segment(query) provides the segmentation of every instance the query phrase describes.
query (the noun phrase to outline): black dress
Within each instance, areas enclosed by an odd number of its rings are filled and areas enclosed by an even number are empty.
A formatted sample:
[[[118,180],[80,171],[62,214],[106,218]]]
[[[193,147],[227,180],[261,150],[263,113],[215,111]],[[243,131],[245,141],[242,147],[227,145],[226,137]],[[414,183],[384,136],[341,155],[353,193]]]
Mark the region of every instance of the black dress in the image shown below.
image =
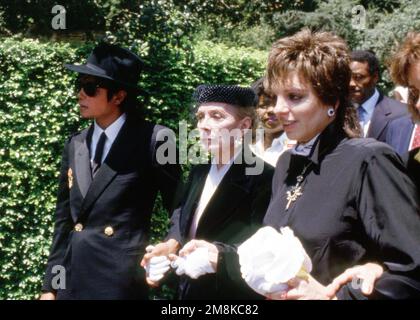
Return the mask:
[[[414,185],[407,175],[406,170],[400,159],[389,146],[373,139],[348,139],[343,132],[332,124],[320,135],[309,156],[305,157],[286,152],[278,161],[273,181],[273,192],[271,201],[264,220],[264,225],[270,225],[276,228],[289,226],[299,238],[312,260],[313,266],[312,276],[325,286],[347,268],[368,262],[377,262],[384,266],[386,271],[381,278],[376,281],[374,294],[369,298],[391,298],[402,299],[410,297],[420,297],[420,228],[419,201]],[[287,194],[296,183],[296,177],[308,166],[302,186],[302,195],[286,209],[287,201]],[[340,290],[337,298],[346,299],[365,298],[358,289],[349,284]]]

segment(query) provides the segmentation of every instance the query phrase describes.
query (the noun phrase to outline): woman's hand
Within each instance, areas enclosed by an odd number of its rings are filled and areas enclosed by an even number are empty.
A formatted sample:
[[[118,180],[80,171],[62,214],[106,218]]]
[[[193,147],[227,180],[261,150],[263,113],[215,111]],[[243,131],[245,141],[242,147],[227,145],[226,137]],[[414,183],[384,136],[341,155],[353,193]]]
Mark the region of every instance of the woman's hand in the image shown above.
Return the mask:
[[[328,289],[313,278],[312,276],[308,275],[308,279],[304,279],[297,277],[294,278],[287,283],[290,289],[284,293],[275,293],[267,295],[267,299],[278,300],[328,300],[335,299],[335,297],[330,297]]]
[[[366,264],[353,267],[346,270],[344,272],[334,279],[332,283],[327,286],[329,296],[330,295],[335,295],[340,288],[347,283],[351,282],[360,287],[363,294],[366,295],[370,295],[373,291],[374,284],[377,279],[383,274],[383,267],[375,263],[366,263]],[[361,284],[359,283],[359,279],[361,280]],[[358,282],[353,282],[356,280]]]
[[[383,273],[383,267],[375,263],[367,263],[367,264],[356,266],[348,269],[334,279],[332,283],[325,287],[314,279],[310,274],[307,280],[295,278],[287,283],[291,288],[288,292],[281,294],[275,294],[267,295],[267,298],[271,299],[290,300],[322,300],[326,299],[333,300],[337,299],[336,294],[341,287],[347,283],[360,279],[362,283],[356,285],[360,286],[361,290],[364,295],[370,295],[373,291],[374,283]]]

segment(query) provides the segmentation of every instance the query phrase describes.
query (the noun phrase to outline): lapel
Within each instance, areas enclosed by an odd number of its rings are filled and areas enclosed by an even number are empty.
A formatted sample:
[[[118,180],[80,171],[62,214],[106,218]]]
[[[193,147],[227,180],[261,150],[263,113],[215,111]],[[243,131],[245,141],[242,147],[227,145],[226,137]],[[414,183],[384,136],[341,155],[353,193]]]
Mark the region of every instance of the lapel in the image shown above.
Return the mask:
[[[140,139],[144,139],[145,135],[134,131],[136,127],[135,127],[132,120],[128,115],[125,122],[113,143],[109,152],[103,163],[95,175],[87,191],[81,207],[79,219],[85,214],[112,181],[119,172],[123,172],[128,170],[134,168],[136,158],[133,154],[137,150],[135,145]],[[139,137],[136,139],[132,139],[132,137]]]
[[[180,219],[180,229],[182,234],[184,238],[187,238],[191,222],[194,215],[200,199],[202,191],[204,187],[205,181],[211,165],[204,165],[202,166],[197,166],[193,172],[192,170],[192,178],[190,186],[188,191],[188,196],[183,206]]]
[[[246,166],[243,161],[242,164],[237,164],[233,163],[223,178],[205,209],[201,218],[200,219],[196,233],[199,238],[203,233],[212,234],[216,228],[216,233],[223,225],[223,221],[232,214],[240,202],[250,193],[253,176],[244,174]]]
[[[388,121],[388,117],[392,114],[392,109],[386,100],[381,92],[379,97],[378,102],[375,108],[371,119],[371,123],[368,132],[367,137],[371,137],[377,139],[380,135],[384,129]]]
[[[77,183],[81,192],[83,198],[85,197],[91,183],[92,179],[90,163],[89,144],[90,138],[93,132],[93,124],[88,129],[83,131],[81,135],[76,137],[75,142],[75,159],[74,163]]]

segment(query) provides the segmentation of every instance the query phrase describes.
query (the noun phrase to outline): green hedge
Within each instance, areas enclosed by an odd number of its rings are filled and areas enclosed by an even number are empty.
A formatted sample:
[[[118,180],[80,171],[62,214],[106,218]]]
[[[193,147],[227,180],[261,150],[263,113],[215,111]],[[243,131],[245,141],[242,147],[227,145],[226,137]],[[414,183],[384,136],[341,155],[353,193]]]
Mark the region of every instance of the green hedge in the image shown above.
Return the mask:
[[[93,44],[76,45],[65,43],[43,43],[36,40],[13,38],[0,40],[0,228],[0,299],[34,299],[40,290],[44,269],[52,238],[53,222],[59,163],[64,142],[70,134],[87,126],[88,122],[79,120],[77,104],[72,85],[75,75],[63,69],[63,62],[83,61]],[[143,74],[140,84],[146,92],[141,100],[146,118],[176,129],[178,121],[189,117],[190,99],[194,87],[201,83],[232,83],[249,84],[263,73],[267,53],[244,48],[232,49],[209,42],[200,42],[189,51],[175,51],[161,59],[151,59],[151,69]],[[166,230],[167,217],[158,204],[153,225],[153,239],[158,239]]]

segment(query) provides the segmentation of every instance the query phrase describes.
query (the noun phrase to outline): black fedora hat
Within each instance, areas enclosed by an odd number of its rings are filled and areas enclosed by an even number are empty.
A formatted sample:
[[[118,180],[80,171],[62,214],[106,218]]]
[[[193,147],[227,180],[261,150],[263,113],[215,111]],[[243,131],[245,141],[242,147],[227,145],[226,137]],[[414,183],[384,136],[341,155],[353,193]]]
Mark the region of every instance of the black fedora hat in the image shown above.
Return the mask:
[[[139,93],[140,89],[137,85],[138,81],[145,64],[137,55],[126,49],[121,47],[103,42],[96,46],[89,56],[86,63],[81,65],[69,64],[63,64],[68,69],[83,74],[90,75],[110,80],[120,85],[125,88],[134,90],[135,92]]]

